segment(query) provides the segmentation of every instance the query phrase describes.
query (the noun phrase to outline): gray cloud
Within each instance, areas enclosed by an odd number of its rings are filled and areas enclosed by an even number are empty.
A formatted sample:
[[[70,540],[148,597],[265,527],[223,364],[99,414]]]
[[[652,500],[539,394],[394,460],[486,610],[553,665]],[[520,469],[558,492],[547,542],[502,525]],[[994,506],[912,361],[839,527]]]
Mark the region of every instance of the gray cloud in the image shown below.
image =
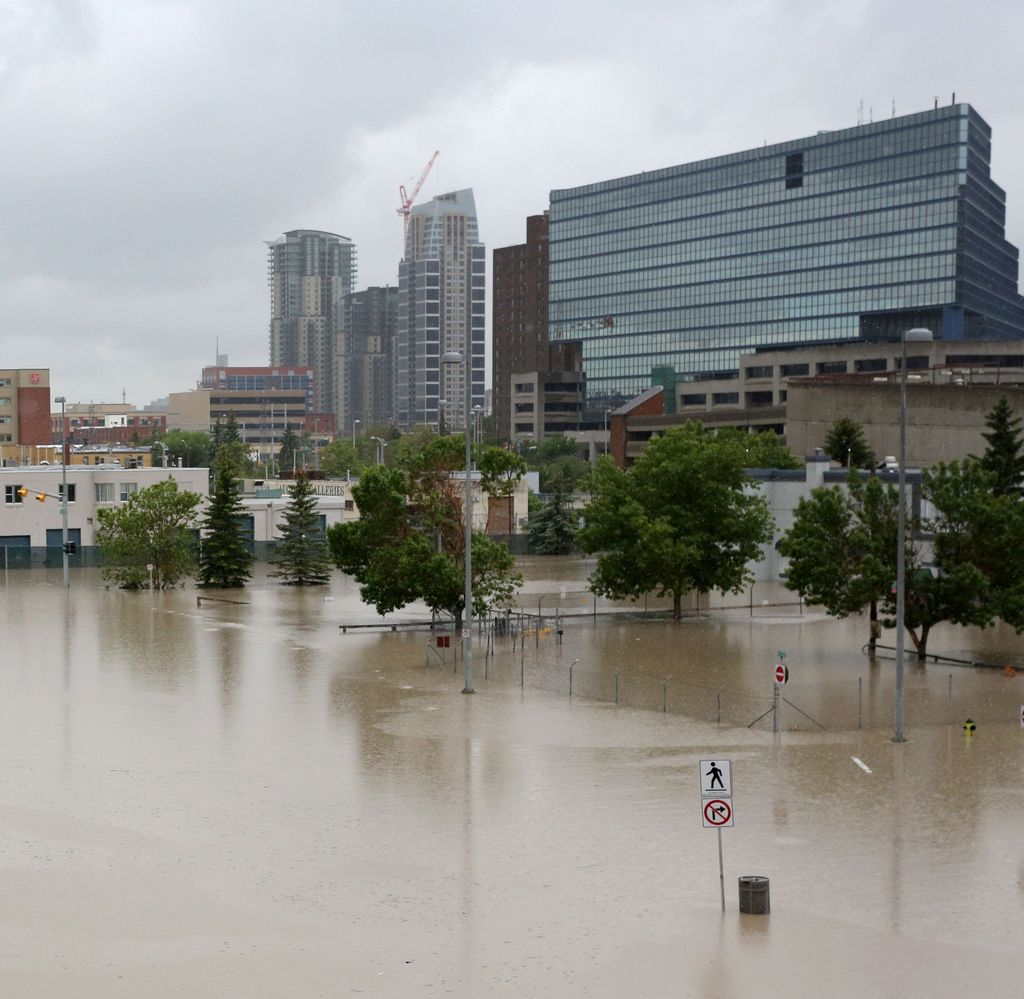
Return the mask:
[[[51,367],[54,391],[84,401],[127,397],[137,403],[194,385],[217,340],[237,364],[266,362],[268,305],[263,241],[297,225],[329,229],[352,237],[359,246],[360,285],[395,282],[401,241],[397,186],[412,182],[435,147],[443,152],[422,196],[467,186],[475,188],[483,238],[491,248],[522,240],[526,215],[545,209],[549,190],[856,124],[859,100],[875,118],[922,109],[957,96],[974,104],[994,128],[994,178],[1008,191],[1010,239],[1024,243],[1024,139],[1019,42],[1024,14],[1007,1],[971,13],[952,3],[798,2],[691,4],[597,0],[590,4],[525,1],[510,7],[463,2],[362,4],[308,0],[283,5],[262,0],[99,0],[95,2],[0,0],[0,280],[2,364]]]

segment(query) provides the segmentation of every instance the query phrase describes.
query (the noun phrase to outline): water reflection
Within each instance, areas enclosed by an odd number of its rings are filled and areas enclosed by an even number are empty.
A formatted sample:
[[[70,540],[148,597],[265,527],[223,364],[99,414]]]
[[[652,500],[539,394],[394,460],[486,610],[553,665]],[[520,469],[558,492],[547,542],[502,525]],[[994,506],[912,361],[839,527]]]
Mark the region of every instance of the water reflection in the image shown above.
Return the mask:
[[[860,655],[863,622],[830,622],[817,615],[706,615],[678,624],[589,617],[569,622],[561,643],[539,634],[517,659],[503,638],[476,697],[463,697],[458,673],[424,668],[427,632],[339,631],[362,613],[349,585],[337,581],[326,591],[297,591],[262,579],[230,600],[201,600],[190,590],[138,595],[105,590],[99,577],[82,572],[67,595],[43,573],[23,573],[0,594],[5,647],[0,667],[0,832],[5,858],[5,988],[13,995],[224,995],[298,994],[573,996],[782,994],[795,997],[948,994],[948,983],[979,975],[990,995],[1015,995],[1018,981],[1017,928],[1024,913],[1019,840],[1024,804],[1019,788],[1024,745],[1017,717],[1021,681],[990,671],[913,668],[908,674],[908,744],[891,744],[892,662]],[[732,761],[736,828],[723,831],[727,913],[721,917],[715,837],[700,824],[696,763],[710,749]],[[780,649],[792,667],[785,697],[829,727],[823,734],[789,710],[779,737],[746,723],[772,701],[771,670]],[[772,878],[772,916],[738,917],[736,877],[760,873]],[[1006,637],[948,631],[934,645],[983,646]],[[980,724],[972,741],[959,731],[967,707]],[[574,658],[581,664],[570,700],[566,674]],[[622,704],[612,700],[615,671],[621,669]],[[561,593],[558,574],[551,573],[544,590]]]

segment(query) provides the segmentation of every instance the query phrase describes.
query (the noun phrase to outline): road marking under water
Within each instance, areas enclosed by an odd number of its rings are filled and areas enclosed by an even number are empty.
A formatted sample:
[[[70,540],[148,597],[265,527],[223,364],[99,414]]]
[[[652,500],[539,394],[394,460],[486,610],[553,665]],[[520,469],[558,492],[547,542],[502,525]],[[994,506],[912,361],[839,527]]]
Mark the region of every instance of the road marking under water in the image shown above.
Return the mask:
[[[861,760],[854,756],[851,757],[852,761],[866,773],[871,774],[872,770]]]

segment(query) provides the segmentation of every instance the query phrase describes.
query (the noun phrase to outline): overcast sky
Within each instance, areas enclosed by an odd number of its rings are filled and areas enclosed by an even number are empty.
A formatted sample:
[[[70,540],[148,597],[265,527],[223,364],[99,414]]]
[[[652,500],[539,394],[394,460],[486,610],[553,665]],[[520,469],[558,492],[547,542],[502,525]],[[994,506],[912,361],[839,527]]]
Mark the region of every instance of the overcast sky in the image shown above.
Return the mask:
[[[462,187],[474,188],[482,237],[489,249],[524,241],[526,216],[546,209],[549,191],[857,124],[862,99],[865,119],[915,112],[956,99],[972,103],[994,129],[993,176],[1008,194],[1008,238],[1024,244],[1024,6],[1017,2],[831,0],[691,3],[684,0],[521,0],[513,4],[443,0],[428,3],[334,0],[0,0],[0,367],[49,367],[53,394],[78,402],[127,400],[138,405],[194,386],[218,342],[233,364],[267,364],[269,303],[264,242],[299,226],[350,236],[359,247],[358,287],[396,282],[402,243],[398,185],[411,188],[435,148],[442,152],[419,200]]]

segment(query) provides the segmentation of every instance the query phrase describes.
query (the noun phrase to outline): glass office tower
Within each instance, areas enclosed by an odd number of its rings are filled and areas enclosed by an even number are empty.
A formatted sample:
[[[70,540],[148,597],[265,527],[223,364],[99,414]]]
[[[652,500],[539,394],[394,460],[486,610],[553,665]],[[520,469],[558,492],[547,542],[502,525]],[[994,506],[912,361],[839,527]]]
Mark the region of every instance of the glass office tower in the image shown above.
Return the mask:
[[[893,338],[912,326],[927,326],[943,338],[1024,337],[1024,301],[1017,292],[1018,253],[1004,238],[1005,194],[989,177],[991,129],[968,104],[956,105],[550,194],[550,339],[581,339],[590,399],[605,402],[633,396],[673,370],[678,379],[724,375],[736,371],[739,353],[760,346]]]

